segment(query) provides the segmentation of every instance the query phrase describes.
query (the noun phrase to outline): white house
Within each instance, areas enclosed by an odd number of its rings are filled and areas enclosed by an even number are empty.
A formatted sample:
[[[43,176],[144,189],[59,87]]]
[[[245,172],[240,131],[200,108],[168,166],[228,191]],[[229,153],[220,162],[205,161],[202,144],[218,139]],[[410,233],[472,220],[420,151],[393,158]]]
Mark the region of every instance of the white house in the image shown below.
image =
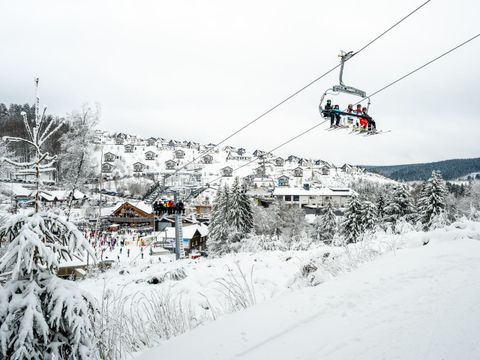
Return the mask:
[[[321,207],[326,206],[330,201],[334,207],[338,208],[345,207],[350,199],[355,193],[352,189],[346,188],[323,188],[307,190],[303,188],[281,187],[274,188],[274,190],[272,195],[279,200],[283,201],[288,204],[303,207]]]

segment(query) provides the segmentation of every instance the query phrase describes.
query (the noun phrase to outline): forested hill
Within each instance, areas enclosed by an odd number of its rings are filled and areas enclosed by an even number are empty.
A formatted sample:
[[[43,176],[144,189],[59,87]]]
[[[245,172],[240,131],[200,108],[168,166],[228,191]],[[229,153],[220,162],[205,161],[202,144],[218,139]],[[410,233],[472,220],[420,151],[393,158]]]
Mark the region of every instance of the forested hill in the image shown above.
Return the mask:
[[[474,158],[470,159],[455,159],[437,162],[428,163],[412,164],[388,166],[360,166],[372,172],[375,172],[395,180],[411,181],[420,180],[425,180],[429,178],[433,170],[440,170],[445,180],[452,180],[466,176],[472,173],[480,173],[480,158]]]

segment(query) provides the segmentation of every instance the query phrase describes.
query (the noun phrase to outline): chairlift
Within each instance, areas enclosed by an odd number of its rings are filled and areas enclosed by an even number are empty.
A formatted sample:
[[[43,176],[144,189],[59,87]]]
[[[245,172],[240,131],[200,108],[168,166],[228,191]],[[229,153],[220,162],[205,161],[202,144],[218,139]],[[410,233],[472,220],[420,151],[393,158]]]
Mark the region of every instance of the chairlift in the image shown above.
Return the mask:
[[[344,84],[343,79],[343,74],[345,62],[351,58],[354,54],[352,51],[348,52],[341,51],[339,57],[341,58],[341,62],[339,78],[339,85],[335,85],[331,88],[327,89],[322,96],[320,101],[319,108],[320,113],[322,117],[326,117],[327,115],[324,108],[324,100],[327,95],[332,95],[336,96],[342,93],[356,96],[361,98],[360,102],[366,99],[369,100],[366,107],[368,112],[370,104],[370,99],[363,90],[350,86]]]

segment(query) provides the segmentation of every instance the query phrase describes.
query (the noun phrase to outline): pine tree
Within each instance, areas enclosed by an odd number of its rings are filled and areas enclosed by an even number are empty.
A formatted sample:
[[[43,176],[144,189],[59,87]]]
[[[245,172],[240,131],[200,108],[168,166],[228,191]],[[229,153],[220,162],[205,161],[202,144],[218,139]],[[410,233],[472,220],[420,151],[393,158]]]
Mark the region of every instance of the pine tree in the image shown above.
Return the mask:
[[[420,195],[419,204],[419,219],[422,223],[425,230],[429,230],[434,222],[436,217],[442,216],[446,208],[447,189],[440,172],[433,171],[430,179],[424,182]]]
[[[333,205],[329,202],[324,213],[321,218],[321,239],[327,244],[331,244],[335,235],[337,231],[337,218],[334,212]]]
[[[399,220],[404,220],[408,222],[414,222],[416,218],[416,210],[413,203],[413,199],[411,195],[407,189],[404,185],[400,185],[393,188],[392,194],[384,210],[385,214],[384,216],[385,220],[395,226]]]
[[[363,232],[362,219],[362,204],[357,196],[352,196],[347,206],[344,216],[345,218],[342,224],[344,238],[346,243],[353,243],[359,241],[360,236]]]
[[[250,233],[253,227],[253,215],[250,201],[246,193],[246,187],[240,185],[239,178],[236,176],[230,193],[229,210],[227,216],[227,221],[229,226],[234,228],[242,237]]]
[[[35,213],[28,215],[13,215],[0,230],[0,240],[8,243],[6,252],[0,259],[0,273],[10,272],[8,280],[0,289],[0,358],[17,359],[91,359],[94,354],[94,337],[93,322],[96,306],[93,300],[73,282],[57,278],[56,274],[60,261],[70,260],[72,256],[83,257],[87,251],[93,258],[93,252],[84,236],[74,225],[54,214]]]
[[[369,201],[364,201],[362,205],[362,223],[363,231],[373,230],[377,224],[378,222],[377,209],[376,205]]]
[[[381,193],[380,193],[377,198],[376,202],[377,214],[379,220],[381,220],[384,218],[385,214],[385,206],[386,206],[385,202],[385,198],[383,194]]]
[[[229,228],[227,219],[227,215],[229,212],[229,189],[227,185],[223,188],[219,188],[213,204],[211,218],[209,228],[209,232],[208,247],[210,252],[215,255],[220,255],[228,251],[228,245]]]

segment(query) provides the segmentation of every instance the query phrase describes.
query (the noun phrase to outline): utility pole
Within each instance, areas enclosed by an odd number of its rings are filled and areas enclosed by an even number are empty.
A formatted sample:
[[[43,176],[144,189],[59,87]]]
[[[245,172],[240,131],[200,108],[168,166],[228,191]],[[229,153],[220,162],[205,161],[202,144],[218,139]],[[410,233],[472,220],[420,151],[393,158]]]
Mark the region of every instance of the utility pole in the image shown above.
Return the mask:
[[[182,259],[186,257],[185,256],[183,245],[183,239],[182,220],[182,216],[178,210],[179,209],[175,209],[175,244],[176,260]],[[174,190],[174,203],[177,204],[178,202],[178,192]]]

